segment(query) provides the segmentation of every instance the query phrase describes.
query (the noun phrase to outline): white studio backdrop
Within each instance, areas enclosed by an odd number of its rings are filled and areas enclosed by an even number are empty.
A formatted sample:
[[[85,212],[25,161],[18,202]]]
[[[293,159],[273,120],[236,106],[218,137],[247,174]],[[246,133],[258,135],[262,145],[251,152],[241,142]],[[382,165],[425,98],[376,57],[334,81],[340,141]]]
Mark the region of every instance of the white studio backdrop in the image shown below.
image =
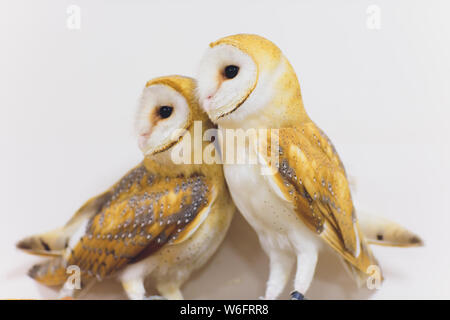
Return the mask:
[[[357,289],[334,255],[324,251],[320,258],[316,276],[308,295],[311,299],[354,299],[450,298],[450,259],[448,251],[450,218],[450,141],[450,21],[448,17],[450,2],[433,0],[361,1],[354,0],[280,1],[45,1],[3,0],[0,4],[0,190],[1,197],[0,252],[0,298],[49,298],[57,295],[54,290],[41,286],[26,276],[27,269],[40,259],[15,250],[15,242],[24,236],[56,227],[64,223],[83,202],[107,188],[141,159],[133,129],[133,117],[140,93],[147,80],[160,75],[177,74],[195,76],[197,63],[210,42],[223,36],[238,33],[256,33],[272,40],[280,47],[293,65],[300,79],[305,106],[312,119],[331,137],[356,185],[353,195],[357,208],[373,212],[399,222],[419,234],[425,241],[426,247],[407,249],[373,247],[384,271],[385,281],[379,290]],[[195,274],[183,289],[186,299],[253,299],[263,295],[268,273],[268,260],[262,252],[253,231],[241,217],[237,214],[225,243],[207,266]],[[126,298],[118,283],[112,279],[94,288],[86,298]]]

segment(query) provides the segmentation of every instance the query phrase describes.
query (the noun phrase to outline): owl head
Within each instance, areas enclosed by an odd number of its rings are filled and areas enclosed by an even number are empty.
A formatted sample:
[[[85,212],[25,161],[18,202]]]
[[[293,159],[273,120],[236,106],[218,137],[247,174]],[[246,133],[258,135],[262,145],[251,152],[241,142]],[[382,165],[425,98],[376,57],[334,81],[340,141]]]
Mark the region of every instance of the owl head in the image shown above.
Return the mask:
[[[261,36],[248,34],[239,34],[223,38],[210,44],[200,63],[197,78],[198,84],[197,93],[202,108],[206,111],[213,122],[220,124],[240,123],[241,128],[243,121],[262,117],[262,109],[274,99],[278,99],[270,111],[274,113],[279,112],[283,113],[295,111],[287,109],[295,107],[282,104],[280,93],[300,96],[300,88],[294,71],[286,58],[275,44]],[[280,108],[275,111],[275,106],[278,102]]]
[[[209,129],[212,125],[207,116],[200,108],[195,93],[196,83],[192,78],[175,75],[162,77],[148,81],[143,91],[136,115],[135,126],[138,137],[138,141],[139,147],[146,157],[162,153],[170,149],[180,142],[186,133],[191,131],[195,120],[202,122],[203,129]]]

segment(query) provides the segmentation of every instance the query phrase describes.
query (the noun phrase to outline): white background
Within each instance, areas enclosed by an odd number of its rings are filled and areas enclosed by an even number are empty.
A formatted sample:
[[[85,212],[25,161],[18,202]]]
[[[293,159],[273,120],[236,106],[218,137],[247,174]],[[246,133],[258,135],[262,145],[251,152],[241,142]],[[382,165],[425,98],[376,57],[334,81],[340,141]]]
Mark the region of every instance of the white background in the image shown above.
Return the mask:
[[[282,49],[298,73],[306,108],[310,115],[331,137],[356,184],[354,197],[357,208],[369,210],[400,222],[422,236],[426,243],[424,248],[401,249],[380,247],[373,248],[384,270],[385,282],[380,290],[357,289],[336,258],[328,252],[321,255],[315,279],[308,294],[311,299],[348,298],[373,299],[450,298],[450,232],[449,180],[450,176],[449,120],[450,116],[450,6],[448,1],[356,1],[165,1],[35,1],[9,0],[0,3],[0,224],[0,298],[50,298],[56,296],[56,291],[39,285],[25,275],[28,268],[39,259],[17,251],[13,244],[24,236],[62,225],[85,200],[107,188],[141,159],[132,127],[137,99],[146,81],[156,76],[176,73],[195,76],[197,62],[209,43],[223,36],[238,33],[256,33],[271,39]],[[237,215],[225,243],[207,266],[197,273],[183,289],[186,298],[256,298],[263,295],[268,271],[267,259],[261,251],[253,231],[241,217]],[[97,286],[87,298],[124,298],[120,285],[112,280]],[[81,9],[81,30],[70,30],[66,27],[67,7],[76,3]],[[368,6],[374,4],[381,8],[381,30],[370,30],[366,25]]]

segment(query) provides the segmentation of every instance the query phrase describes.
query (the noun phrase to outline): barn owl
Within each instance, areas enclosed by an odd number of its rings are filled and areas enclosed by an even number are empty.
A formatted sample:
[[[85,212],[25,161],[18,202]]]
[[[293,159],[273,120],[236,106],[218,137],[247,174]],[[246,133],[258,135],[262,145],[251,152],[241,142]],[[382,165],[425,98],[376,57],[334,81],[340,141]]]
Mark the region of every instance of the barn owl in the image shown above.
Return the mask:
[[[193,135],[195,121],[200,121],[203,132],[213,127],[206,114],[200,109],[195,94],[195,80],[180,76],[168,76],[149,81],[145,86],[137,113],[135,126],[139,136],[139,146],[144,155],[143,161],[127,173],[107,191],[87,201],[64,226],[50,232],[25,238],[17,244],[18,248],[34,254],[52,256],[49,260],[31,268],[29,275],[42,284],[57,286],[64,284],[68,277],[67,266],[76,266],[80,268],[82,288],[108,277],[118,277],[130,299],[148,299],[143,281],[150,276],[161,296],[170,299],[182,299],[180,288],[194,270],[204,265],[220,245],[226,233],[235,210],[225,183],[222,168],[219,164],[175,164],[170,154],[184,141]],[[67,289],[64,285],[62,296],[72,296],[77,293],[76,289]]]
[[[212,43],[201,60],[197,79],[198,83],[197,93],[202,107],[219,127],[223,158],[229,151],[226,131],[245,132],[249,130],[267,129],[274,133],[277,143],[273,147],[268,138],[266,144],[248,142],[230,147],[237,155],[245,154],[244,159],[250,159],[251,150],[257,153],[257,163],[224,161],[225,178],[236,206],[256,232],[262,247],[270,261],[270,272],[265,295],[265,299],[274,299],[278,297],[286,285],[292,267],[297,263],[292,299],[302,300],[312,281],[320,249],[325,246],[331,247],[341,258],[349,271],[361,283],[376,270],[381,274],[378,264],[369,247],[356,216],[344,167],[334,147],[324,132],[319,129],[306,113],[303,104],[298,80],[292,67],[279,48],[267,39],[254,35],[241,34],[226,37]],[[373,242],[388,245],[421,245],[420,238],[406,230],[379,219],[366,220],[365,229]],[[265,174],[261,167],[274,168],[272,174]],[[275,161],[269,155],[273,150],[276,154]]]

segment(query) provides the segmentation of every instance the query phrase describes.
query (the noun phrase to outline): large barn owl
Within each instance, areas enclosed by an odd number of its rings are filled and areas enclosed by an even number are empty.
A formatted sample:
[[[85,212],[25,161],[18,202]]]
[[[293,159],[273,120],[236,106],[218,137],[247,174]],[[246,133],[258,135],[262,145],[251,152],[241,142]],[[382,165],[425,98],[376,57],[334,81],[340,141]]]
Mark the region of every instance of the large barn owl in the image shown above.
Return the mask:
[[[297,263],[292,299],[303,299],[313,278],[319,251],[323,246],[329,246],[341,257],[348,270],[361,282],[379,268],[360,227],[353,204],[345,169],[334,147],[324,132],[319,129],[306,113],[303,104],[298,80],[292,67],[279,48],[267,39],[254,35],[240,34],[223,38],[211,44],[201,61],[198,76],[198,94],[202,108],[207,112],[211,120],[220,127],[224,159],[230,150],[250,160],[250,150],[256,150],[258,162],[254,164],[248,161],[243,164],[224,160],[224,171],[233,200],[240,211],[258,235],[262,247],[270,259],[270,272],[265,295],[266,300],[277,298],[285,286],[293,266]],[[223,141],[227,136],[225,131],[238,129],[242,131],[253,129],[268,129],[274,132],[277,143],[275,152],[279,161],[273,162],[269,155],[275,150],[268,140],[264,149],[249,142],[229,148]],[[379,220],[371,226],[367,219],[369,225],[365,228],[374,242],[383,240],[383,231],[392,238],[383,244],[410,245],[419,245],[422,240],[408,231]],[[263,174],[262,166],[275,168],[273,174]]]

